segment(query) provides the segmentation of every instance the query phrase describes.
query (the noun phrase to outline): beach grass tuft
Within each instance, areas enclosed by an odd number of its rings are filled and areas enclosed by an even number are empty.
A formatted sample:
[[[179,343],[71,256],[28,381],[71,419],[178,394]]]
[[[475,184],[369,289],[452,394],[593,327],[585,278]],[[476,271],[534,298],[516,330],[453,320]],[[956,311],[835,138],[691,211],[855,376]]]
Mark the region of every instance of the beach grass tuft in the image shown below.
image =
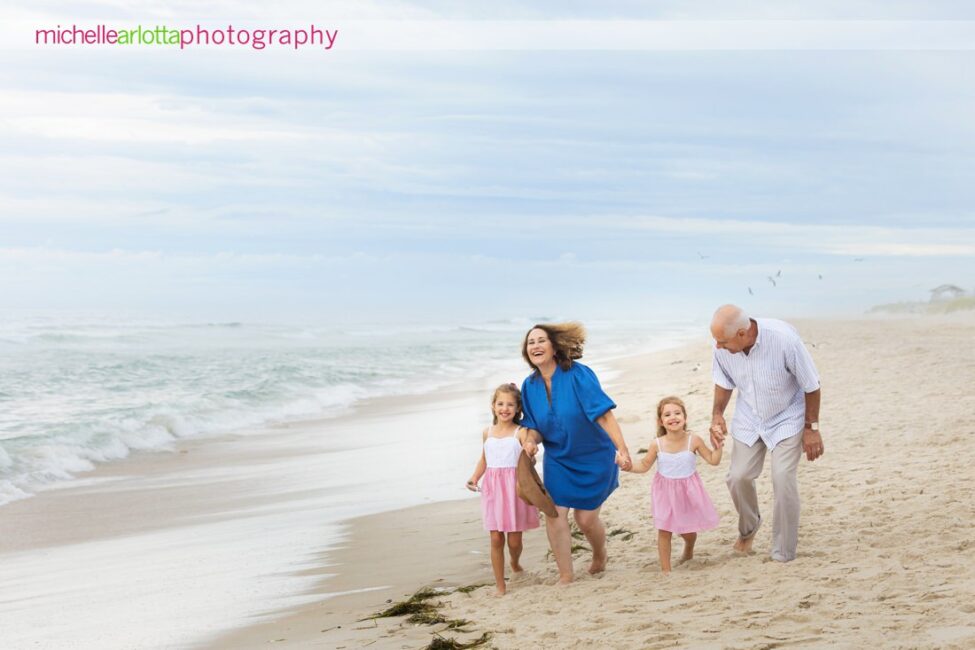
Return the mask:
[[[413,624],[434,625],[446,623],[447,619],[435,608],[432,605],[424,604],[426,608],[411,615],[406,620],[407,622]]]
[[[464,633],[470,631],[465,628],[472,626],[475,622],[465,619],[455,619],[446,621],[446,629],[453,630]]]
[[[635,533],[626,529],[622,528],[616,528],[607,535],[610,537],[620,536],[621,541],[630,541],[634,537]]]
[[[571,554],[574,555],[579,552],[591,552],[591,548],[588,547],[582,544],[573,544],[570,550]],[[553,557],[553,553],[550,549],[546,554],[546,558],[549,559]]]
[[[445,638],[437,635],[424,650],[460,650],[479,647],[487,643],[491,637],[489,633],[484,633],[478,638],[466,643],[460,642],[452,638]]]
[[[426,601],[441,594],[431,588],[423,588],[414,593],[409,599],[395,603],[388,608],[372,616],[361,619],[361,621],[372,620],[380,618],[403,616],[410,616],[409,622],[425,622],[438,616],[435,607]],[[447,621],[441,617],[441,619],[426,624],[434,624]]]

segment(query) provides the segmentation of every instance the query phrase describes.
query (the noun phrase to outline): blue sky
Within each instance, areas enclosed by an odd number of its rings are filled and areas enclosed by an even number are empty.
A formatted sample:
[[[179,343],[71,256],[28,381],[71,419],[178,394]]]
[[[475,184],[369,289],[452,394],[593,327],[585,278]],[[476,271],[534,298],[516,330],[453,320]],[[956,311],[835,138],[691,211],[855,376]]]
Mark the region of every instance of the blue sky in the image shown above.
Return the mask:
[[[700,317],[728,300],[770,315],[857,313],[875,303],[926,298],[928,289],[947,281],[975,290],[975,125],[975,56],[972,51],[679,50],[406,51],[341,49],[343,19],[656,20],[780,19],[971,20],[975,11],[959,3],[796,3],[785,10],[740,3],[607,3],[542,3],[288,3],[269,9],[254,3],[25,3],[5,7],[7,22],[41,26],[58,23],[175,24],[323,24],[341,30],[333,52],[5,47],[0,86],[0,309],[123,309],[193,317],[253,320],[340,320],[488,318],[547,313],[581,317]]]

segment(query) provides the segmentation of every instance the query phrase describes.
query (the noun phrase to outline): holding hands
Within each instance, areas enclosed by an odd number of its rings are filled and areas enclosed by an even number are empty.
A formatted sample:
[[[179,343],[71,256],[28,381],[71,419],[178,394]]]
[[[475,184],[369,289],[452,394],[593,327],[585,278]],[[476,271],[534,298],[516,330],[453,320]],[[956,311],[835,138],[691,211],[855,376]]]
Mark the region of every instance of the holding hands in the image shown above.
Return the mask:
[[[625,446],[616,452],[615,463],[624,471],[631,471],[633,464],[628,449]]]
[[[711,425],[709,430],[712,447],[716,449],[723,447],[724,440],[728,433],[726,421],[722,415],[713,415]]]

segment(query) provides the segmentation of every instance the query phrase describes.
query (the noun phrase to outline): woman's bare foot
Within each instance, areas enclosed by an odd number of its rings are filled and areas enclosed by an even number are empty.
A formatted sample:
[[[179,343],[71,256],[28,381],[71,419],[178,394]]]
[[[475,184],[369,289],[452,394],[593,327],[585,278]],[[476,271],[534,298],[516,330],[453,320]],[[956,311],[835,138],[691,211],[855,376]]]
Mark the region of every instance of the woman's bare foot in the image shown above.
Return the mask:
[[[735,552],[742,554],[747,554],[752,552],[752,545],[754,540],[754,536],[746,539],[738,538],[733,547]]]
[[[604,550],[597,556],[594,552],[592,561],[589,569],[589,573],[594,575],[604,571],[608,560],[608,553]]]

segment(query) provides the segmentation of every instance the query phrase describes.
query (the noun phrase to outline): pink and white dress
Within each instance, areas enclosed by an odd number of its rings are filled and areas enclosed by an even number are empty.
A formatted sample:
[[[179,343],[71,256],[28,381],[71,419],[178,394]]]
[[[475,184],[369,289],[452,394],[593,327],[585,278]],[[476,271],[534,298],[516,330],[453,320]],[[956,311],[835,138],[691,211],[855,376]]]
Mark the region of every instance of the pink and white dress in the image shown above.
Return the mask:
[[[484,529],[489,531],[518,532],[539,527],[538,509],[521,500],[516,493],[516,469],[522,447],[515,435],[503,437],[493,437],[493,426],[484,444],[486,468],[481,485],[481,500]]]
[[[652,509],[655,528],[677,534],[693,533],[714,528],[719,524],[719,517],[696,470],[697,456],[691,449],[692,437],[688,434],[688,446],[686,450],[674,453],[663,452],[659,436],[656,441],[658,447],[657,464],[658,470],[652,482]]]

